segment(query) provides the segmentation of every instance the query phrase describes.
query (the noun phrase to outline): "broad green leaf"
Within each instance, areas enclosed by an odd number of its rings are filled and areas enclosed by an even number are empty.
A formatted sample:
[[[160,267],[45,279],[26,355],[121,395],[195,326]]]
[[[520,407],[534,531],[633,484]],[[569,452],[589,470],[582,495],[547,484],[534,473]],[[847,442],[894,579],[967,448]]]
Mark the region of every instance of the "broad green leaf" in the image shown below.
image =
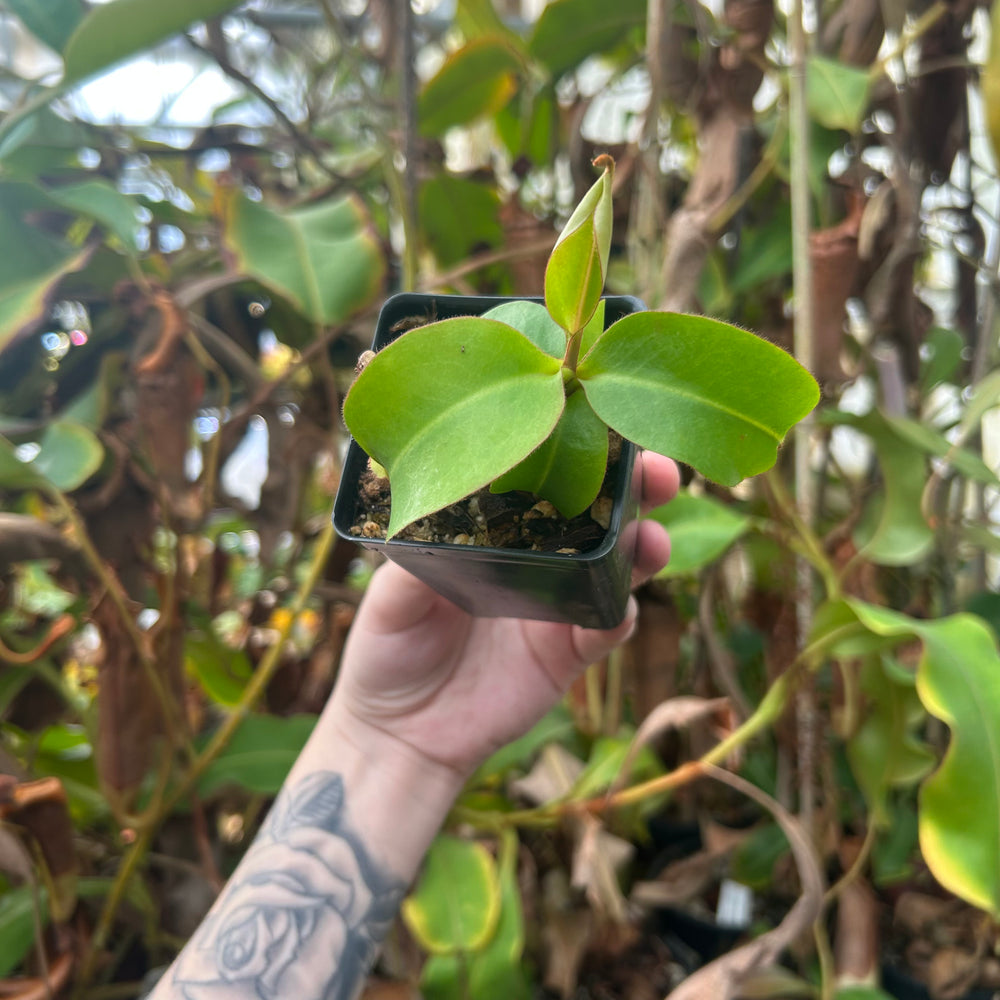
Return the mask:
[[[32,34],[56,52],[60,53],[84,14],[86,9],[80,0],[6,0],[6,5],[19,19]]]
[[[541,350],[555,358],[562,360],[566,349],[566,333],[551,317],[545,307],[539,303],[525,300],[514,300],[503,303],[484,313],[482,318],[495,319],[508,325],[521,332]]]
[[[1000,480],[981,458],[968,450],[955,446],[943,435],[924,424],[907,417],[886,416],[887,423],[898,436],[927,454],[946,459],[951,466],[968,478],[989,485],[1000,485]]]
[[[281,717],[262,715],[250,715],[242,722],[225,748],[209,765],[200,779],[198,787],[199,794],[206,796],[223,787],[235,785],[261,795],[276,795],[293,764],[301,752],[316,723],[316,717],[311,715]]]
[[[657,576],[661,578],[695,573],[713,561],[729,548],[747,530],[749,519],[713,498],[682,492],[670,502],[652,510],[648,516],[664,525],[670,533],[671,543],[670,562]]]
[[[43,927],[48,921],[47,899],[43,891],[37,891],[31,886],[22,886],[7,891],[0,896],[0,939],[3,943],[0,953],[0,977],[6,977],[22,963],[32,949],[35,939],[35,913],[37,908],[39,921]]]
[[[520,963],[524,945],[524,921],[517,875],[518,841],[514,830],[507,828],[501,836],[498,863],[500,911],[495,931],[486,945],[473,954],[469,972],[469,992],[477,1000],[527,1000],[534,995]]]
[[[567,398],[565,408],[555,428],[546,440],[520,463],[491,484],[492,493],[501,493],[513,490],[524,490],[552,503],[564,517],[571,518],[587,509],[597,497],[606,472],[608,451],[608,429],[591,408],[583,392],[577,391]]]
[[[79,487],[95,473],[103,461],[104,450],[98,438],[85,427],[65,421],[51,423],[42,438],[40,451],[30,464],[35,471],[62,492],[69,492]]]
[[[44,107],[22,117],[4,136],[0,144],[0,159],[4,160],[4,172],[24,180],[35,179],[40,175],[51,176],[53,169],[63,163],[67,166],[73,165],[76,176],[80,171],[76,152],[90,140],[89,132],[79,122],[66,120],[53,112],[50,108]],[[32,6],[35,0],[27,0],[27,5]],[[19,150],[23,156],[14,156]]]
[[[880,832],[872,848],[871,865],[874,884],[879,886],[895,884],[912,878],[916,862],[919,857],[919,827],[916,803],[907,796],[895,796],[889,800],[890,821],[886,830]]]
[[[438,262],[443,266],[450,266],[470,256],[475,250],[499,245],[503,239],[503,231],[498,218],[500,200],[495,190],[485,185],[464,178],[442,173],[425,182],[420,189],[419,215],[425,236]]]
[[[547,67],[555,78],[575,67],[588,58],[606,51],[624,39],[630,31],[642,30],[646,17],[646,0],[620,0],[612,4],[604,0],[554,0],[543,9],[528,43],[529,53]]]
[[[502,40],[526,62],[527,56],[522,38],[507,26],[497,13],[492,0],[458,0],[455,16],[455,22],[467,42],[491,37]]]
[[[18,182],[0,183],[0,246],[7,248],[0,278],[0,351],[24,329],[44,316],[58,280],[66,274],[83,266],[89,251],[71,245],[48,234],[38,225],[28,221],[28,214],[34,211],[43,212],[56,206],[44,192],[32,185]]]
[[[571,335],[583,329],[593,316],[603,290],[607,270],[613,221],[612,204],[613,161],[606,155],[603,159],[603,172],[577,205],[562,231],[549,257],[544,282],[546,307],[554,320]]]
[[[820,392],[813,377],[782,349],[741,329],[704,317],[643,311],[625,317],[606,330],[576,372],[595,411],[610,426],[636,444],[686,462],[709,478],[729,486],[768,468],[775,462],[778,446],[788,429],[815,407]]]
[[[320,323],[339,323],[373,300],[381,284],[385,265],[361,203],[352,196],[320,202],[283,212],[252,201],[234,188],[225,194],[223,240],[233,256],[235,269],[253,277],[286,299],[306,317]]]
[[[862,669],[859,683],[868,703],[864,720],[847,744],[847,755],[852,770],[870,808],[873,821],[885,828],[890,820],[887,799],[890,789],[916,783],[934,767],[935,756],[915,732],[925,718],[925,713],[916,693],[912,676],[907,681],[886,670],[880,658],[869,656]]]
[[[22,462],[17,458],[13,444],[0,437],[0,488],[15,489],[44,489],[53,487],[64,492],[71,491],[84,483],[100,466],[103,459],[103,448],[96,436],[85,427],[66,421],[58,421],[49,425],[40,443],[40,450],[30,462]]]
[[[237,0],[171,0],[170,4],[155,0],[115,0],[110,3],[92,6],[66,41],[62,54],[65,68],[63,86],[81,81],[171,37],[192,23],[217,17],[237,5]]]
[[[96,220],[117,237],[129,251],[135,251],[141,226],[137,216],[137,205],[133,200],[119,191],[110,182],[100,179],[93,179],[48,190],[50,197],[65,208]]]
[[[940,383],[953,381],[962,363],[962,353],[965,347],[964,337],[956,331],[935,326],[928,333],[921,348],[921,386],[925,394]]]
[[[621,774],[622,768],[632,746],[635,734],[631,729],[625,728],[619,735],[612,737],[600,737],[594,743],[585,767],[576,780],[573,787],[573,797],[580,799],[588,798],[608,789],[618,776],[630,777],[636,782],[648,779],[663,773],[662,766],[649,746],[643,746],[634,757],[627,776]]]
[[[554,100],[551,85],[546,85],[536,92],[526,93],[524,86],[493,119],[499,136],[514,159],[525,155],[535,165],[549,165],[554,155],[553,144],[558,122],[558,109]]]
[[[212,634],[203,632],[189,632],[185,638],[184,656],[187,671],[196,678],[206,693],[214,703],[228,707],[236,706],[252,674],[252,667],[245,652],[229,647]]]
[[[744,841],[735,850],[732,860],[731,877],[757,891],[763,891],[771,886],[775,863],[789,851],[788,839],[778,823],[767,821],[756,827]]]
[[[830,129],[842,129],[853,133],[858,131],[868,106],[870,79],[867,71],[820,56],[814,56],[809,58],[806,81],[808,110],[812,118],[821,125]]]
[[[471,41],[448,57],[435,75],[423,87],[418,100],[418,118],[420,131],[426,136],[439,136],[452,127],[468,124],[479,118],[494,114],[504,107],[516,90],[516,78],[521,69],[521,63],[515,50],[505,40],[495,37],[485,37]]]
[[[826,411],[822,418],[825,422],[844,424],[855,428],[868,436],[875,447],[884,481],[884,487],[873,493],[865,518],[855,537],[863,556],[876,564],[890,566],[908,565],[924,557],[933,546],[934,534],[921,513],[921,499],[926,477],[926,460],[923,448],[917,449],[910,440],[899,435],[884,415],[877,411],[860,416],[840,411]]]
[[[924,645],[916,676],[916,690],[926,710],[949,726],[952,739],[940,767],[923,783],[920,794],[919,831],[921,852],[933,875],[948,891],[996,916],[1000,914],[1000,683],[1000,658],[991,629],[973,615],[959,614],[936,620],[915,619],[852,599],[847,603],[860,622],[873,633],[903,641],[919,639]]]
[[[525,335],[496,320],[459,317],[411,330],[377,354],[353,385],[344,404],[344,420],[361,447],[388,471],[392,493],[392,508],[388,535],[394,535],[409,523],[457,501],[489,483],[518,463],[547,438],[559,420],[565,401],[560,362],[538,349]]]
[[[756,288],[771,279],[782,277],[790,273],[792,267],[791,212],[787,202],[779,202],[771,220],[765,226],[745,228],[741,240],[738,263],[730,280],[730,288],[732,292],[740,294]]]
[[[467,1000],[470,956],[464,952],[429,955],[421,970],[420,983],[420,995],[423,1000]]]
[[[402,904],[402,916],[409,930],[422,947],[433,954],[440,955],[480,948],[488,942],[496,930],[501,907],[501,892],[496,864],[488,851],[480,844],[447,835],[439,835],[429,850],[416,889]]]

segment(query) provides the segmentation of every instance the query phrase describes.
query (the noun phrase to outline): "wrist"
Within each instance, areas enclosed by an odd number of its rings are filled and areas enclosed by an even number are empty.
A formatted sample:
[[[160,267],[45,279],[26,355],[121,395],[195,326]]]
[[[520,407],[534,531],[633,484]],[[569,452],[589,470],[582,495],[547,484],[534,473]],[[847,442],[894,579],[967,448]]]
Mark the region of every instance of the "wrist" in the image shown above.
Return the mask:
[[[339,773],[348,792],[346,802],[350,826],[362,837],[371,853],[403,880],[411,879],[465,782],[459,771],[427,757],[402,739],[359,718],[342,706],[334,695],[321,717],[291,776],[320,768]]]

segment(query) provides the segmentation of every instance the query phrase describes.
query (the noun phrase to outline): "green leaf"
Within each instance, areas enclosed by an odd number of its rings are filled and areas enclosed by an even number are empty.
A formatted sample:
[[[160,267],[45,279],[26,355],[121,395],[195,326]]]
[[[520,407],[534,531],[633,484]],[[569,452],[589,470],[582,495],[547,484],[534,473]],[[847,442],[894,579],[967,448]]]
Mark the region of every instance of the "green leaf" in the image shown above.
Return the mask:
[[[443,173],[423,183],[420,191],[419,215],[426,238],[438,262],[443,266],[450,266],[470,256],[475,250],[499,245],[503,239],[503,231],[498,218],[500,200],[495,190],[472,180]]]
[[[115,0],[111,3],[92,6],[69,37],[62,51],[64,66],[63,86],[81,81],[171,37],[192,23],[217,17],[237,5],[238,0],[171,0],[170,4],[155,0]]]
[[[261,795],[273,795],[277,793],[315,726],[316,716],[302,714],[288,717],[249,715],[240,725],[222,753],[211,762],[200,779],[198,787],[199,794],[206,796],[223,787],[235,785]]]
[[[926,477],[926,457],[908,439],[900,436],[884,415],[877,411],[860,416],[840,411],[827,411],[822,416],[823,422],[845,424],[855,428],[870,437],[876,450],[884,481],[884,488],[874,493],[864,519],[856,534],[856,541],[863,556],[878,565],[893,566],[908,565],[924,557],[933,546],[934,534],[921,513],[921,500]]]
[[[965,347],[964,337],[956,331],[935,326],[927,334],[921,349],[921,387],[924,393],[929,392],[936,385],[954,380],[963,360],[962,353]]]
[[[29,885],[6,891],[0,897],[0,941],[4,942],[0,953],[0,977],[6,977],[19,966],[31,950],[35,941],[35,911],[37,905],[40,924],[44,926],[48,921],[47,901],[43,892],[39,892],[37,900],[35,890]]]
[[[814,407],[820,396],[815,380],[787,352],[745,331],[708,318],[670,313],[643,312],[623,317],[604,333],[576,371],[592,407],[609,426],[640,446],[686,462],[710,479],[730,486],[773,465],[778,446],[788,429]]]
[[[304,316],[319,323],[340,323],[373,300],[381,284],[385,266],[361,202],[352,196],[328,200],[283,212],[273,210],[233,189],[229,192],[224,211],[224,242],[234,258],[234,268],[256,279],[290,301]]]
[[[926,717],[915,690],[913,678],[901,679],[899,673],[886,670],[881,658],[869,657],[861,668],[860,685],[868,703],[864,721],[847,743],[847,755],[852,770],[870,808],[873,821],[883,828],[887,827],[890,819],[887,797],[892,788],[915,784],[934,767],[935,758],[930,749],[919,739],[916,730]]]
[[[416,890],[402,904],[402,916],[409,930],[424,949],[437,955],[478,949],[488,942],[496,930],[501,906],[500,884],[494,859],[482,845],[447,835],[439,835],[429,849]]]
[[[643,746],[634,757],[628,775],[621,775],[622,767],[631,748],[636,733],[627,727],[618,735],[611,737],[600,737],[593,744],[587,764],[574,783],[572,796],[579,799],[589,798],[607,789],[620,775],[638,781],[649,779],[663,773],[662,766],[649,746]]]
[[[671,541],[671,552],[669,564],[657,575],[661,578],[693,574],[715,560],[746,532],[750,520],[712,497],[695,496],[683,491],[671,501],[651,511],[648,516],[662,524],[669,530]]]
[[[586,59],[606,51],[625,38],[630,31],[641,29],[645,23],[646,11],[646,0],[620,0],[614,4],[603,0],[555,0],[545,6],[536,23],[528,44],[529,53],[547,67],[553,76],[557,77],[578,65]]]
[[[500,911],[495,931],[487,944],[473,955],[469,975],[469,993],[478,1000],[528,1000],[533,994],[520,962],[524,946],[524,921],[517,875],[518,841],[515,831],[507,827],[501,837],[498,864]]]
[[[491,491],[498,494],[512,490],[524,490],[552,503],[564,517],[571,518],[587,509],[597,497],[607,469],[608,443],[608,429],[591,408],[583,392],[577,391],[567,398],[565,408],[555,428],[546,440],[524,460],[491,484]]]
[[[790,274],[792,267],[791,212],[787,202],[779,202],[771,220],[765,225],[746,229],[740,245],[739,261],[730,280],[730,291],[740,294],[756,288],[770,280]]]
[[[613,161],[605,156],[605,166],[601,176],[583,197],[564,227],[549,258],[544,281],[546,307],[553,319],[571,335],[581,331],[592,317],[600,299],[607,271],[612,225],[612,197]]]
[[[940,767],[921,785],[919,831],[922,855],[936,879],[949,891],[996,916],[1000,914],[1000,683],[1000,660],[993,635],[985,623],[971,615],[959,614],[936,620],[920,620],[851,599],[847,604],[860,622],[873,633],[903,641],[917,639],[924,645],[916,676],[916,690],[926,710],[949,725],[951,741]]]
[[[808,109],[811,117],[824,127],[831,129],[843,129],[854,134],[859,130],[868,105],[870,79],[867,71],[820,56],[813,56],[808,60],[806,81]]]
[[[49,190],[50,197],[65,208],[96,220],[117,237],[129,251],[135,251],[141,226],[137,216],[137,206],[134,200],[123,194],[111,183],[101,179],[95,179],[72,184]]]
[[[517,53],[505,40],[494,37],[483,37],[469,42],[462,48],[450,54],[436,74],[423,87],[418,100],[418,120],[421,133],[428,136],[439,136],[452,127],[468,124],[479,118],[497,113],[504,107],[516,90],[516,77],[522,67]]]
[[[565,331],[553,320],[544,306],[539,303],[525,300],[515,300],[500,304],[482,315],[482,318],[498,320],[521,332],[541,350],[553,357],[562,360],[565,353],[567,337]]]
[[[501,40],[517,53],[524,63],[527,59],[527,54],[522,40],[518,34],[506,26],[496,11],[492,0],[458,0],[455,16],[455,22],[467,42],[490,37]]]
[[[252,674],[252,667],[245,652],[228,646],[211,633],[195,632],[186,634],[184,653],[186,666],[189,673],[196,677],[206,694],[218,705],[233,707],[238,703]]]
[[[559,420],[565,401],[560,362],[539,350],[525,335],[496,320],[459,317],[411,330],[377,354],[353,385],[344,404],[344,420],[361,447],[388,471],[392,492],[392,508],[388,534],[393,535],[414,520],[454,503],[489,483],[518,463],[547,438]]]
[[[62,492],[69,492],[79,487],[95,473],[103,461],[104,449],[96,435],[85,427],[65,421],[51,423],[42,438],[40,450],[30,464],[37,473]]]
[[[29,212],[47,210],[55,205],[41,190],[29,184],[17,182],[0,183],[0,247],[6,248],[0,282],[0,351],[27,327],[43,317],[58,280],[66,274],[83,266],[89,252],[49,236],[40,226],[25,220]]]
[[[961,440],[967,440],[968,436],[980,423],[986,412],[1000,404],[1000,370],[993,370],[975,385],[973,392],[959,426],[959,435]]]
[[[981,458],[968,450],[956,447],[943,435],[924,424],[910,418],[895,416],[885,416],[887,423],[898,436],[929,455],[947,459],[948,463],[966,477],[988,485],[1000,485],[1000,480]]]
[[[52,487],[67,493],[83,484],[100,466],[103,459],[103,448],[96,436],[85,427],[66,421],[58,421],[49,425],[42,438],[38,454],[29,462],[22,462],[17,458],[13,444],[0,437],[0,488],[15,489],[44,489]]]
[[[750,834],[735,850],[732,861],[731,877],[757,891],[763,891],[771,885],[775,866],[779,859],[790,850],[786,834],[776,822],[768,821],[756,827]]]
[[[56,52],[60,53],[86,11],[80,0],[6,0],[6,5],[21,21],[32,34]]]

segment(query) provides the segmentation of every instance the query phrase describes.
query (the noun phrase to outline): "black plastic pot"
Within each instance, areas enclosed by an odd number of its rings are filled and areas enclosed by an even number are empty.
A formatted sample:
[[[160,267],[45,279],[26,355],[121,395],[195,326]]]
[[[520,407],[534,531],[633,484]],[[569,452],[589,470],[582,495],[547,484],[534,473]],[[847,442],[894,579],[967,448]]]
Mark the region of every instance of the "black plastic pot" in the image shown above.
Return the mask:
[[[357,512],[358,481],[367,464],[367,455],[351,440],[334,509],[334,527],[342,537],[384,554],[474,616],[513,617],[576,623],[587,627],[610,628],[622,621],[630,587],[639,487],[635,445],[624,443],[614,486],[614,503],[608,531],[597,548],[577,555],[409,541],[369,539],[350,534]],[[510,298],[403,293],[388,298],[381,310],[372,347],[376,352],[394,340],[409,324],[402,322],[417,317],[427,322],[460,316],[480,315]],[[645,307],[637,298],[608,295],[605,299],[606,325]]]

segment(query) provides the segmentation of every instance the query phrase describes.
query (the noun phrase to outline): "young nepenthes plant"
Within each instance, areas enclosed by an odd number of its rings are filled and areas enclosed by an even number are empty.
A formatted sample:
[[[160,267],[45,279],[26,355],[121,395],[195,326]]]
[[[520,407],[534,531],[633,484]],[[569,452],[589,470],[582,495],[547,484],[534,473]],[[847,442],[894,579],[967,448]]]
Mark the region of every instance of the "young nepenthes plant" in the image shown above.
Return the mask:
[[[820,394],[814,378],[786,352],[750,332],[706,317],[653,311],[634,312],[605,327],[603,292],[611,243],[613,159],[602,155],[594,163],[603,172],[570,216],[550,255],[544,277],[544,304],[526,300],[507,301],[482,315],[446,319],[409,330],[367,362],[344,401],[344,420],[358,444],[388,474],[392,497],[389,539],[414,521],[458,501],[488,484],[495,493],[523,489],[551,502],[566,518],[583,512],[598,495],[608,462],[609,428],[636,444],[685,462],[710,479],[729,486],[772,466],[785,433],[817,404]]]

